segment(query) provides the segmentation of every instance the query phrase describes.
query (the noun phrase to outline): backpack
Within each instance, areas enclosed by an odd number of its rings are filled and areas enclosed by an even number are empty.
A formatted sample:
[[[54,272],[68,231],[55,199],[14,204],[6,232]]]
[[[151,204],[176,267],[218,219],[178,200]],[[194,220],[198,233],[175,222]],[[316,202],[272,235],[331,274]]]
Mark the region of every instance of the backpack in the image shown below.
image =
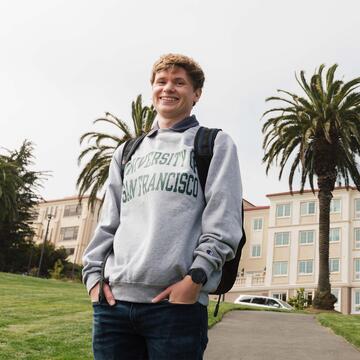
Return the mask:
[[[200,127],[197,132],[194,141],[194,151],[199,180],[204,193],[209,168],[213,154],[213,149],[216,136],[220,129]],[[235,256],[232,260],[225,262],[222,268],[222,276],[219,284],[216,290],[210,293],[213,295],[219,295],[213,316],[217,316],[221,296],[228,292],[232,288],[237,276],[242,249],[246,241],[246,238],[243,224],[242,226],[242,235]],[[127,141],[124,146],[121,163],[121,178],[123,181],[125,167],[127,163],[131,158],[135,151],[141,143],[146,135],[145,133],[139,137]],[[112,247],[111,247],[104,260],[101,271],[100,288],[100,292],[99,296],[100,300],[105,298],[103,291],[104,275],[105,264],[108,257],[112,252]],[[242,206],[242,223],[244,218],[243,203]]]

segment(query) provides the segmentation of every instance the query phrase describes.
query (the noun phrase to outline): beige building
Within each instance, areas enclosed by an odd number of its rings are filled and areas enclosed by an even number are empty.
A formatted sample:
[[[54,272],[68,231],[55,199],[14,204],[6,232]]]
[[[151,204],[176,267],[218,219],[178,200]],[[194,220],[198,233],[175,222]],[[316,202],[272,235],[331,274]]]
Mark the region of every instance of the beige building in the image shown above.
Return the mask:
[[[93,212],[88,209],[88,197],[84,197],[81,205],[78,204],[78,197],[77,196],[42,202],[38,204],[38,217],[33,225],[35,229],[35,235],[34,240],[38,243],[43,243],[45,236],[48,223],[49,225],[48,235],[46,240],[51,242],[57,247],[63,246],[67,251],[69,261],[74,262],[78,264],[82,264],[82,255],[92,236],[96,227],[98,218],[97,216],[100,203],[100,199],[96,204]]]
[[[271,206],[255,206],[244,199],[244,224],[247,240],[242,253],[237,280],[233,288],[226,296],[226,301],[233,301],[241,294],[258,294],[280,298],[286,300],[295,295],[297,289],[304,288],[309,299],[313,297],[317,285],[319,256],[318,247],[318,225],[319,211],[317,195],[305,190],[303,194],[295,191],[292,196],[289,192],[267,195]],[[333,199],[331,204],[330,235],[330,264],[332,290],[338,299],[335,309],[346,314],[360,314],[360,193],[354,188],[348,189],[338,188],[333,191]],[[69,260],[81,264],[82,255],[94,232],[98,219],[97,215],[100,201],[96,204],[94,213],[88,210],[88,197],[83,198],[82,206],[78,206],[78,197],[71,197],[39,203],[39,218],[34,224],[36,233],[35,242],[43,242],[47,225],[49,220],[49,230],[47,240],[52,242],[57,247],[64,246],[69,254]]]
[[[310,191],[302,193],[280,193],[267,195],[270,202],[270,206],[257,207],[247,202],[244,207],[245,213],[244,217],[247,242],[243,249],[242,258],[240,262],[238,277],[234,286],[230,293],[226,295],[226,301],[232,301],[241,294],[260,294],[285,299],[296,295],[296,289],[305,288],[306,296],[311,300],[316,289],[319,269],[318,230],[319,209],[317,196]],[[360,314],[360,193],[353,187],[348,191],[344,188],[336,188],[333,193],[333,198],[331,203],[330,234],[330,252],[329,256],[330,276],[332,291],[338,299],[335,309],[346,314]]]

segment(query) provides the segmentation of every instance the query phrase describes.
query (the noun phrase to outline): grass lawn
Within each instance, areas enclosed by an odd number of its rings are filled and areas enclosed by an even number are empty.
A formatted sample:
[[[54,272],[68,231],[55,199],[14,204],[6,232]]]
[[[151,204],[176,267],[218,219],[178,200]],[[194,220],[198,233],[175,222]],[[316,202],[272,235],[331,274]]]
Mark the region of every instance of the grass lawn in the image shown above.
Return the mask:
[[[91,342],[92,308],[85,287],[81,284],[48,279],[43,279],[0,272],[0,360],[16,359],[37,360],[83,360],[92,359]],[[226,312],[235,309],[247,309],[244,307],[229,303],[221,303],[218,315],[215,319],[213,315],[215,303],[211,302],[208,308],[209,316],[209,328],[219,321]]]
[[[360,315],[344,315],[337,313],[321,313],[317,315],[318,321],[324,326],[331,328],[335,333],[343,337],[348,341],[354,345],[360,350]]]
[[[92,307],[84,286],[79,283],[64,282],[56,280],[41,279],[13,274],[0,273],[0,360],[7,360],[11,359],[18,360],[88,360],[92,359],[91,343]],[[342,336],[360,348],[360,316],[347,316],[335,314],[318,314],[318,318],[323,325],[331,327],[337,333]],[[209,327],[220,321],[223,315],[230,310],[240,310],[255,309],[229,303],[221,303],[218,315],[215,319],[213,315],[215,302],[211,302],[208,308],[209,316]]]
[[[92,359],[91,344],[91,332],[92,308],[85,289],[81,283],[70,283],[54,280],[49,280],[10,274],[0,273],[0,360],[11,359],[18,360],[22,359],[31,360],[80,360]]]

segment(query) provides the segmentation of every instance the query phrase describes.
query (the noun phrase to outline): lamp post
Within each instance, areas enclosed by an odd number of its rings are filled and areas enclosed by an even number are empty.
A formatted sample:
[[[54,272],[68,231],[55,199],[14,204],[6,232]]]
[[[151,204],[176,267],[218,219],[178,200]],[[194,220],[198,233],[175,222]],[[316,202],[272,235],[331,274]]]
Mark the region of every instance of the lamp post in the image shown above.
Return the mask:
[[[75,263],[76,256],[78,251],[79,244],[78,243],[75,247],[74,252],[73,261],[72,265],[71,278],[74,279]]]
[[[49,227],[50,221],[54,215],[50,214],[48,214],[47,217],[48,219],[47,226],[43,243],[41,253],[38,270],[37,275],[39,278],[40,274],[42,263],[45,247],[45,246],[47,239]]]

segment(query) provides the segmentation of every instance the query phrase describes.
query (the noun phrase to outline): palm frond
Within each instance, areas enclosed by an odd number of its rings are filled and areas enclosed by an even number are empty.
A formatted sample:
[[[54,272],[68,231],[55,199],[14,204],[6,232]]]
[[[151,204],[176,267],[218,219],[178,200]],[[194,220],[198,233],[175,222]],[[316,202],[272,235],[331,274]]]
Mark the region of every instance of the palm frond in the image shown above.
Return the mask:
[[[326,176],[330,172],[337,173],[345,179],[345,184],[349,184],[350,178],[360,188],[360,175],[354,154],[360,154],[360,92],[356,92],[357,87],[360,86],[360,78],[356,78],[346,83],[341,80],[333,79],[338,65],[334,64],[327,70],[325,78],[325,87],[323,81],[325,66],[321,65],[308,82],[305,77],[304,71],[300,71],[299,75],[295,74],[296,80],[306,97],[299,96],[291,92],[280,90],[284,97],[276,96],[267,97],[266,101],[275,101],[285,106],[278,105],[265,111],[261,118],[266,118],[261,131],[264,135],[263,144],[264,154],[263,161],[266,165],[266,174],[273,164],[279,165],[279,179],[283,174],[287,163],[292,159],[289,175],[289,187],[292,192],[292,184],[296,169],[301,169],[300,188],[302,192],[308,178],[312,190],[314,193],[314,176]]]
[[[86,147],[81,150],[78,159],[79,166],[88,157],[81,170],[76,183],[80,203],[85,195],[89,195],[88,207],[93,211],[97,201],[99,193],[103,191],[108,175],[111,160],[116,149],[123,143],[130,139],[138,136],[145,132],[150,131],[156,116],[156,112],[153,106],[150,107],[142,105],[142,98],[139,94],[134,102],[132,102],[132,116],[134,131],[133,133],[125,122],[109,112],[106,112],[104,117],[94,120],[93,124],[103,123],[107,123],[114,126],[116,134],[109,134],[104,132],[90,131],[83,134],[80,138],[80,145],[86,143]],[[104,195],[100,201],[100,209],[104,199]]]

